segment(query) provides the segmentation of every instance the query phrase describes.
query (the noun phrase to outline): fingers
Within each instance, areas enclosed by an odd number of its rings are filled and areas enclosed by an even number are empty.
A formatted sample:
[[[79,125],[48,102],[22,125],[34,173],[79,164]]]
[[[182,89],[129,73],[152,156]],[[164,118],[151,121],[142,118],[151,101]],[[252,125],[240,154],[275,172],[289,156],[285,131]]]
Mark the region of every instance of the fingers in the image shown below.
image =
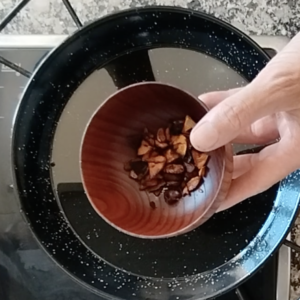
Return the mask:
[[[199,99],[205,103],[210,110],[215,106],[225,99],[241,90],[244,87],[238,87],[240,88],[236,88],[227,90],[210,92],[199,96]]]
[[[236,90],[232,90],[222,94],[210,94],[213,100],[207,100],[210,107],[213,107],[200,121],[191,132],[191,141],[194,147],[201,151],[211,151],[232,141],[248,126],[258,120],[268,115],[272,115],[281,111],[290,111],[299,108],[300,80],[300,55],[299,51],[300,41],[300,35],[297,35],[279,54],[275,56],[250,84],[243,88]],[[223,101],[220,100],[225,97]]]
[[[260,153],[248,155],[244,155],[239,158],[235,157],[236,169],[234,175],[236,179],[233,180],[229,192],[227,196],[227,200],[223,202],[218,211],[224,210],[236,204],[241,201],[268,189],[277,182],[288,175],[299,167],[299,159],[295,155],[295,150],[292,144],[287,140],[281,140],[280,142],[264,148]]]
[[[232,94],[225,95],[225,99],[211,109],[194,128],[191,133],[191,141],[194,147],[201,151],[210,151],[226,144],[235,139],[241,132],[246,127],[265,116],[274,114],[281,111],[288,111],[299,108],[299,98],[300,88],[299,84],[300,78],[300,70],[299,66],[300,58],[299,50],[300,40],[300,35],[290,43],[284,50],[274,57],[271,61],[258,75],[250,84]]]
[[[203,118],[194,128],[191,133],[191,142],[195,148],[201,151],[210,151],[226,144],[232,141],[247,127],[255,121],[274,112],[272,105],[267,101],[265,99],[271,96],[267,93],[267,90],[250,84],[231,95],[217,105],[210,111]]]
[[[277,139],[279,136],[276,119],[273,114],[273,116],[268,116],[261,119],[241,130],[239,134],[232,142],[238,143],[257,144],[261,144],[268,143]],[[217,105],[225,99],[239,92],[243,88],[236,88],[225,91],[209,92],[198,97],[205,103],[210,110]]]
[[[247,154],[243,155],[240,155],[234,156],[233,165],[234,167],[233,172],[232,179],[236,179],[250,170],[252,166],[252,158],[253,154]]]
[[[261,119],[255,122],[241,131],[239,135],[235,138],[233,142],[235,143],[254,144],[266,144],[271,142],[274,141],[279,138],[279,132],[277,126],[277,120],[275,115],[271,115],[273,116],[268,116]]]

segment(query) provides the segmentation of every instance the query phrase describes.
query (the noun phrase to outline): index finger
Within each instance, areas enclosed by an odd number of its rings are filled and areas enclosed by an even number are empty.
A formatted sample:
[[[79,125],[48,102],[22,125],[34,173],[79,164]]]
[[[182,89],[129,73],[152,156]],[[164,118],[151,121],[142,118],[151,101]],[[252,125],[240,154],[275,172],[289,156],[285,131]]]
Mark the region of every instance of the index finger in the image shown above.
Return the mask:
[[[245,128],[257,120],[267,115],[273,114],[277,109],[278,107],[274,101],[274,94],[277,90],[273,91],[267,86],[261,86],[259,82],[256,81],[241,89],[237,92],[231,95],[223,101],[222,101],[206,114],[194,128],[191,133],[191,141],[194,147],[200,151],[210,151],[220,147],[234,140],[243,130]]]

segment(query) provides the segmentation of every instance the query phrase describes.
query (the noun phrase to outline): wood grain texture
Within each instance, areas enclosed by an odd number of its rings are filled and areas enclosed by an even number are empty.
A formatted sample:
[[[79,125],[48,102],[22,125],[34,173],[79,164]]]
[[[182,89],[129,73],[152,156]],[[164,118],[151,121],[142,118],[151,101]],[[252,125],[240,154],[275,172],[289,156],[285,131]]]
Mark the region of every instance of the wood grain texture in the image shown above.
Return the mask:
[[[163,195],[158,197],[139,190],[138,183],[129,178],[128,173],[123,170],[124,163],[135,157],[145,126],[151,131],[155,132],[161,127],[167,127],[171,120],[182,119],[188,114],[197,122],[206,114],[207,109],[200,101],[187,93],[175,87],[155,82],[148,82],[132,85],[119,91],[110,97],[97,111],[92,118],[87,128],[83,139],[81,151],[81,172],[85,190],[92,205],[99,215],[117,229],[133,236],[145,238],[159,238],[175,236],[190,231],[204,222],[213,215],[226,196],[231,182],[233,163],[232,149],[230,145],[211,152],[208,164],[209,171],[199,189],[183,199],[176,206],[170,206],[164,202]],[[149,201],[155,201],[156,209],[150,209]]]

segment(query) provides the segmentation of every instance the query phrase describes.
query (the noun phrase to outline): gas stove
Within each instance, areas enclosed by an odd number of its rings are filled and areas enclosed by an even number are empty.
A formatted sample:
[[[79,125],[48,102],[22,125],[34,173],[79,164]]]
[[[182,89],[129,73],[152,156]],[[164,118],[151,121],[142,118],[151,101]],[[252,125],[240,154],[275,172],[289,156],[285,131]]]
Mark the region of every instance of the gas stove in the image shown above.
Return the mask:
[[[28,226],[22,217],[17,199],[15,198],[10,159],[11,154],[11,135],[14,116],[24,88],[28,82],[28,78],[2,64],[0,71],[0,175],[0,300],[20,299],[24,300],[43,299],[100,299],[99,297],[78,282],[71,279],[43,250],[33,236]],[[277,300],[288,300],[290,284],[290,249],[283,245],[278,252],[267,262],[263,268],[236,290],[217,298],[221,300],[248,299]],[[9,36],[1,35],[0,40],[0,56],[31,72],[32,72],[49,51],[62,42],[67,37],[63,36]],[[272,56],[282,49],[288,42],[288,38],[282,37],[252,36],[252,38]]]

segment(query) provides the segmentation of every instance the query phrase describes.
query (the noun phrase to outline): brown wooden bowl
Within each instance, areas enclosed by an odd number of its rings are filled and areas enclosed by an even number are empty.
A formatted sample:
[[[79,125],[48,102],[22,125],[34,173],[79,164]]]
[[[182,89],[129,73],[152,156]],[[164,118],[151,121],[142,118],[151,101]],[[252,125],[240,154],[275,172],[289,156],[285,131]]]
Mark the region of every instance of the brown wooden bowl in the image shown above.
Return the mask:
[[[90,202],[98,214],[111,225],[123,232],[141,238],[162,238],[174,236],[188,232],[208,220],[216,211],[228,192],[232,177],[233,159],[231,145],[220,148],[210,153],[210,158],[207,166],[209,170],[200,188],[179,201],[177,205],[171,206],[164,201],[163,195],[157,196],[139,190],[139,184],[131,179],[124,169],[124,163],[135,157],[142,138],[144,128],[147,128],[154,133],[161,127],[167,128],[171,120],[184,119],[187,114],[198,122],[207,112],[207,107],[196,98],[176,87],[156,82],[147,82],[132,85],[120,90],[107,99],[94,114],[87,127],[83,138],[81,152],[81,174],[85,190]],[[156,204],[156,209],[152,209],[148,203],[153,200]]]

